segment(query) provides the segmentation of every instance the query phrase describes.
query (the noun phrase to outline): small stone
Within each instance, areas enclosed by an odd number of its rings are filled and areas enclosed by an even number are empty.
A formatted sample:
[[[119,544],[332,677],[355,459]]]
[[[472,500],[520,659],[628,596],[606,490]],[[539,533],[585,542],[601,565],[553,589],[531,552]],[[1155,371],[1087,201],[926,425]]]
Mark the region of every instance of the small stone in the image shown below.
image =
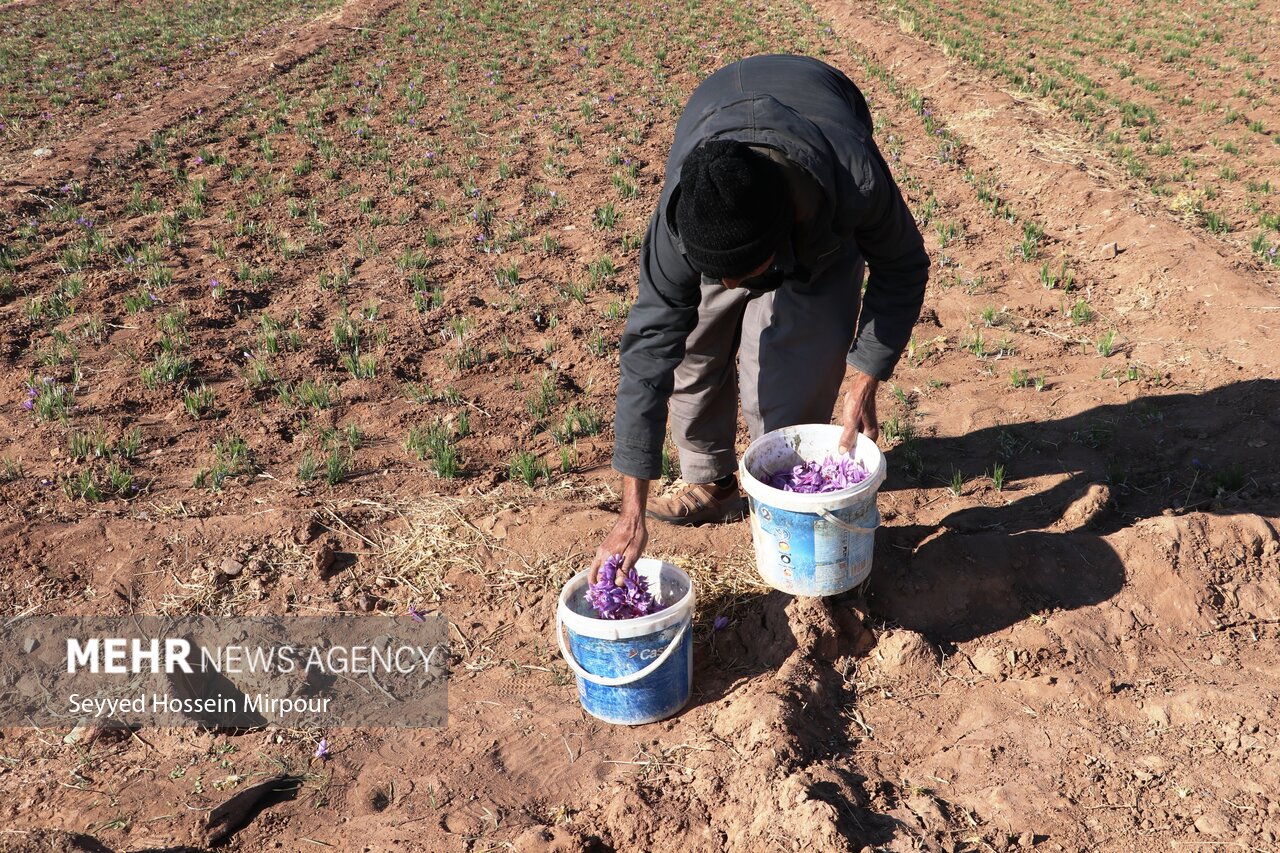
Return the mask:
[[[982,674],[995,679],[1001,679],[1004,675],[1004,662],[999,652],[994,649],[983,647],[974,651],[969,657],[975,669]]]
[[[876,656],[879,660],[881,671],[889,675],[931,677],[941,663],[941,657],[937,649],[922,634],[899,628],[880,637],[876,647]]]
[[[23,650],[25,654],[29,654],[35,650],[39,645],[39,641],[33,637],[28,637],[24,639]]]
[[[227,577],[237,577],[243,572],[244,564],[236,559],[228,557],[220,564],[219,569],[220,573]]]
[[[73,745],[80,742],[90,727],[83,724],[77,724],[63,739],[63,743],[69,745]]]
[[[1111,503],[1112,497],[1109,487],[1101,483],[1092,483],[1072,497],[1058,523],[1053,526],[1057,529],[1076,530],[1086,528],[1102,519],[1106,514]]]
[[[313,559],[313,566],[320,577],[325,578],[336,562],[337,548],[335,539],[330,538],[321,543]]]
[[[31,156],[38,158],[46,158],[51,156],[53,152],[52,149],[45,147],[40,147],[35,149],[31,152]]]
[[[1222,813],[1214,811],[1206,813],[1195,820],[1194,827],[1199,834],[1214,836],[1225,836],[1232,833],[1233,828],[1229,820]]]
[[[1029,831],[1025,831],[1018,837],[1018,846],[1024,849],[1032,849],[1035,845],[1035,836],[1033,832]]]
[[[1095,252],[1095,258],[1099,260],[1107,260],[1115,258],[1119,252],[1118,244],[1114,242],[1108,242],[1098,246]]]

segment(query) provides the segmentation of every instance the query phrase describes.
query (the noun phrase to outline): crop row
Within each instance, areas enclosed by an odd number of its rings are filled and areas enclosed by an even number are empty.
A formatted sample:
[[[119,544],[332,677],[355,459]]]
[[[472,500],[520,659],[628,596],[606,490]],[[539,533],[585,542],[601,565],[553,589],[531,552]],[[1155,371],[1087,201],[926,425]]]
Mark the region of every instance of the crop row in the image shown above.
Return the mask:
[[[997,74],[1021,92],[1049,100],[1087,136],[1104,148],[1131,177],[1143,181],[1172,208],[1214,233],[1241,232],[1259,258],[1280,265],[1273,248],[1280,225],[1279,187],[1272,178],[1280,164],[1280,128],[1269,106],[1280,93],[1280,82],[1265,55],[1273,49],[1268,34],[1271,24],[1255,0],[1237,2],[1238,14],[1223,15],[1219,8],[1190,14],[1181,4],[1163,3],[1134,8],[1099,2],[1075,5],[1067,15],[1062,4],[1045,0],[1022,0],[1006,5],[972,2],[942,4],[927,0],[906,0],[884,6],[904,30],[915,32],[977,68]]]
[[[338,4],[341,0],[194,0],[178,3],[149,0],[126,3],[96,1],[17,4],[0,11],[0,137],[9,149],[44,146],[83,126],[87,119],[102,111],[123,109],[158,90],[172,88],[239,62],[241,53],[265,39],[278,39],[283,24],[309,19]]]
[[[299,483],[338,482],[360,470],[359,456],[370,452],[368,403],[381,400],[378,444],[398,430],[404,456],[444,478],[489,470],[530,483],[579,465],[577,441],[599,434],[610,395],[596,380],[607,375],[633,286],[623,272],[632,266],[663,170],[662,147],[691,83],[728,59],[772,48],[818,53],[826,33],[788,23],[785,11],[746,4],[516,9],[494,3],[411,3],[237,102],[218,118],[197,116],[157,137],[91,183],[60,186],[3,238],[0,278],[6,316],[30,335],[18,361],[27,376],[22,393],[44,434],[67,447],[88,428],[112,437],[134,428],[133,417],[112,401],[122,396],[162,412],[176,404],[195,424],[196,486],[219,489],[254,471],[292,469]],[[67,494],[92,499],[160,486],[120,473],[138,457],[72,455],[86,466],[61,477]],[[521,450],[504,458],[492,455],[494,424],[514,428]],[[265,418],[288,446],[254,440],[246,426]],[[719,25],[725,18],[740,21],[730,37]]]

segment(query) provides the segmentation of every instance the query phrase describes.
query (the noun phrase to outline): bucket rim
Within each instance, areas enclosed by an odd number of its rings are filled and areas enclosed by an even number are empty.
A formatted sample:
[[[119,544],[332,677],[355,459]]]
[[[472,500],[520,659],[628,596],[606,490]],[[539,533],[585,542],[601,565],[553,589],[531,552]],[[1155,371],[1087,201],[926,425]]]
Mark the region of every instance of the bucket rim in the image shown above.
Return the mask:
[[[665,574],[673,576],[684,586],[684,595],[658,612],[629,619],[609,620],[576,613],[568,603],[581,588],[589,583],[589,569],[578,572],[565,583],[558,598],[557,611],[559,618],[572,633],[596,639],[614,640],[631,639],[657,633],[692,617],[696,592],[692,579],[682,570],[672,563],[656,558],[641,557],[636,562],[636,569],[652,583]]]
[[[868,468],[868,477],[859,483],[837,491],[809,494],[778,489],[759,479],[751,472],[749,463],[753,456],[770,442],[779,440],[783,435],[803,432],[826,433],[832,437],[832,453],[836,451],[835,444],[844,428],[833,424],[801,424],[782,428],[765,433],[749,445],[739,464],[742,487],[750,497],[767,505],[798,512],[813,512],[819,509],[834,509],[846,507],[868,497],[873,497],[887,476],[887,460],[877,444],[862,432],[858,434],[852,455]],[[873,460],[875,465],[866,465]]]

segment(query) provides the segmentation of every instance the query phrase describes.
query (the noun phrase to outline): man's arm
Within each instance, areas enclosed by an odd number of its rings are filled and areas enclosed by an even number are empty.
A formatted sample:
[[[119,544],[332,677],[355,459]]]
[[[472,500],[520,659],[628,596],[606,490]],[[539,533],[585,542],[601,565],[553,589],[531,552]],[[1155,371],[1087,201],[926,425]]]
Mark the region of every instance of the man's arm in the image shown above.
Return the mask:
[[[685,341],[696,324],[700,277],[672,242],[661,204],[651,219],[641,250],[638,299],[631,309],[621,341],[619,363],[620,378],[615,414],[613,468],[623,475],[622,500],[618,521],[599,547],[590,567],[590,579],[595,582],[600,564],[617,553],[624,557],[620,572],[625,572],[642,553],[647,541],[645,513],[650,482],[661,475],[661,455],[666,432],[668,402],[673,389],[675,369],[684,357]]]
[[[855,231],[855,239],[870,270],[870,277],[862,301],[858,332],[847,362],[860,373],[877,380],[888,380],[908,342],[922,306],[928,277],[929,261],[920,232],[887,166],[874,143],[870,141],[868,165],[873,179],[866,215]]]
[[[666,432],[668,402],[673,389],[675,369],[684,357],[686,339],[696,324],[700,292],[700,277],[672,242],[661,206],[651,219],[641,249],[638,296],[630,311],[620,344],[618,393],[615,412],[613,468],[623,475],[646,480],[658,479],[661,472],[661,454]]]
[[[598,548],[590,566],[590,582],[595,583],[598,577],[598,569],[609,558],[619,553],[624,556],[618,573],[624,573],[643,553],[648,538],[645,515],[650,480],[624,476],[623,481],[621,506],[617,522]]]
[[[841,454],[852,450],[860,431],[877,441],[879,432],[874,400],[880,381],[888,379],[907,344],[921,309],[928,277],[929,260],[919,230],[882,156],[872,140],[868,140],[871,186],[866,213],[853,235],[871,273],[862,301],[857,337],[847,359],[850,377],[843,410],[844,430],[838,444]]]

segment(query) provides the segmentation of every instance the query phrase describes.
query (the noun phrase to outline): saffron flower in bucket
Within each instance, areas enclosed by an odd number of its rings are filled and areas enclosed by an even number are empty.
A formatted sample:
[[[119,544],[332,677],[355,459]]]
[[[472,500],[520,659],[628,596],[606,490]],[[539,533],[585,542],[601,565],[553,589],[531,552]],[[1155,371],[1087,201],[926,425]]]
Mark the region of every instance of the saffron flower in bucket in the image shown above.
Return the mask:
[[[623,586],[618,586],[616,582],[618,569],[623,561],[622,555],[614,555],[606,560],[599,570],[597,582],[588,586],[587,601],[601,618],[613,620],[635,618],[663,610],[663,605],[656,603],[648,588],[648,581],[638,573],[634,565],[626,572]]]
[[[860,483],[868,477],[869,473],[864,466],[846,454],[834,459],[828,454],[822,462],[810,461],[770,475],[766,481],[773,488],[791,492],[812,494],[838,491]]]

